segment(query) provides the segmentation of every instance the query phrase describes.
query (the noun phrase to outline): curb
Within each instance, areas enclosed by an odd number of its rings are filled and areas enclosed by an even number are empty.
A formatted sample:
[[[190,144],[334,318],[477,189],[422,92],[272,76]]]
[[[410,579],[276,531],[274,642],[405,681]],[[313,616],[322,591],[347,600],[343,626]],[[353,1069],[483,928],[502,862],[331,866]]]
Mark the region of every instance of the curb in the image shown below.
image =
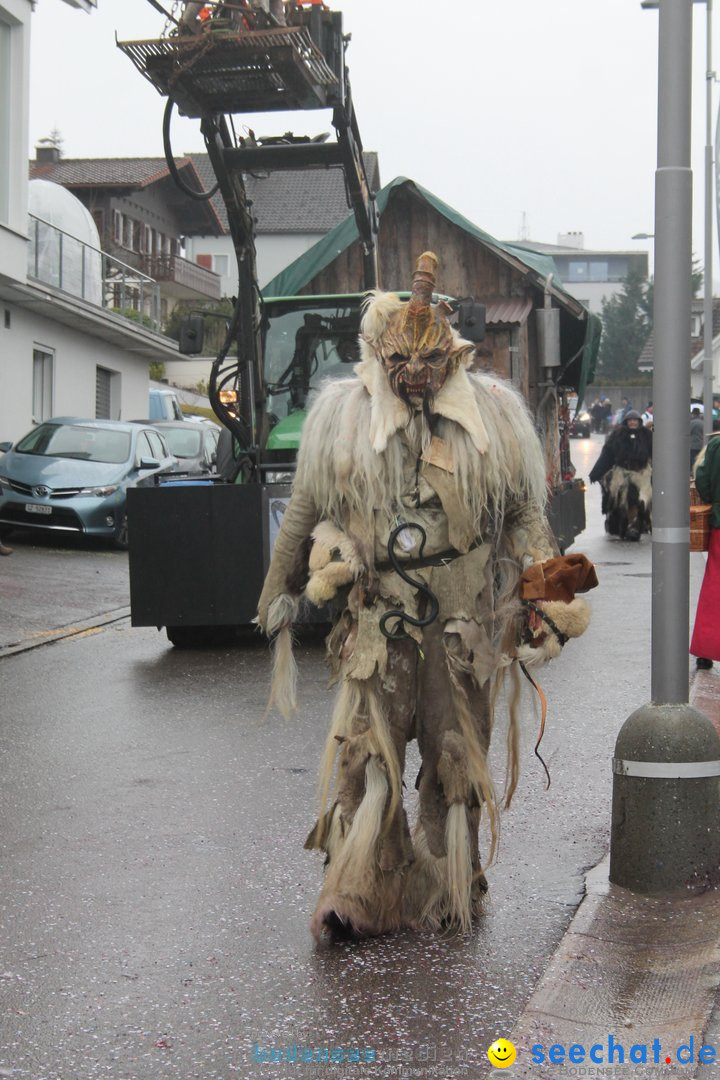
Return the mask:
[[[621,1077],[630,1080],[676,1080],[717,1076],[720,1047],[720,891],[685,897],[643,896],[612,884],[608,878],[609,854],[586,875],[586,894],[509,1038],[517,1050],[519,1059],[503,1073],[510,1080],[587,1076]],[[691,678],[689,703],[709,717],[720,734],[720,673],[714,669],[696,671]],[[697,1053],[705,1044],[717,1053],[714,1063],[700,1064]],[[646,1047],[647,1062],[629,1060],[632,1047]],[[564,1049],[564,1056],[551,1063],[547,1054],[552,1046]],[[612,1037],[616,1050],[610,1061],[609,1042]],[[491,1069],[482,1080],[498,1076],[497,1069]],[[575,1047],[575,1064],[568,1058],[570,1047]],[[635,1058],[642,1058],[642,1050],[635,1050]],[[591,1047],[597,1057],[589,1058]],[[618,1044],[623,1048],[621,1063]]]
[[[0,659],[47,645],[71,637],[80,635],[126,619],[130,619],[130,606],[112,610],[77,623],[52,630],[38,632],[37,637],[27,638],[15,643],[0,647]]]

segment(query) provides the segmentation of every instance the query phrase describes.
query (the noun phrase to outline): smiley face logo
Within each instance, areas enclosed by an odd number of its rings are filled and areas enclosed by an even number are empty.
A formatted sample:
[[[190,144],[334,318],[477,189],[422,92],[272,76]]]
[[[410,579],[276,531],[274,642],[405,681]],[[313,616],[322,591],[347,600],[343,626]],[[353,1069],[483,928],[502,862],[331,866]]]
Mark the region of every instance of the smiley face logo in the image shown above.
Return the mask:
[[[504,1038],[499,1038],[489,1048],[487,1052],[490,1063],[497,1068],[506,1068],[513,1064],[516,1058],[516,1049],[513,1044]]]

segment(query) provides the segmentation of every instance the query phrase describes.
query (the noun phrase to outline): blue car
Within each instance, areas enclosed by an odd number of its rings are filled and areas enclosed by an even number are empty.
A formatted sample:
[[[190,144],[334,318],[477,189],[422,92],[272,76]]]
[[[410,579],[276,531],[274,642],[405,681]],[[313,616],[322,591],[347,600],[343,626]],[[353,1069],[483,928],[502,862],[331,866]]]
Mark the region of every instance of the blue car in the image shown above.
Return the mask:
[[[154,484],[157,475],[176,469],[176,460],[169,452],[163,436],[151,426],[101,420],[60,417],[39,424],[15,444],[0,443],[4,456],[0,457],[0,538],[19,527],[63,531],[111,540],[119,547],[127,547],[126,491],[129,487]]]

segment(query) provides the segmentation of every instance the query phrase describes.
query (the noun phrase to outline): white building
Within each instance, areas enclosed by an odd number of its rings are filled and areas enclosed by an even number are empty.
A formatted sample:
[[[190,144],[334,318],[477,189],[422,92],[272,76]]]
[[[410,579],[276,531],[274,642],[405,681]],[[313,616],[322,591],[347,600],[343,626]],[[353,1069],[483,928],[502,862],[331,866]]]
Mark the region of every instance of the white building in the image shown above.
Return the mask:
[[[622,290],[622,284],[630,270],[636,270],[644,280],[648,278],[648,253],[635,251],[615,251],[604,249],[586,249],[583,232],[572,232],[559,235],[556,244],[541,243],[529,240],[513,241],[513,245],[553,257],[560,278],[566,291],[577,298],[594,313],[601,314],[603,299],[608,299]]]
[[[0,0],[0,440],[16,440],[33,424],[56,414],[131,419],[148,414],[148,363],[177,357],[177,346],[150,326],[113,312],[119,296],[141,296],[151,322],[155,282],[101,256],[95,236],[76,208],[74,197],[59,187],[43,205],[43,212],[53,218],[50,222],[36,214],[29,216],[28,151],[29,76],[32,0]],[[65,0],[72,6],[89,12],[95,5],[94,0]]]

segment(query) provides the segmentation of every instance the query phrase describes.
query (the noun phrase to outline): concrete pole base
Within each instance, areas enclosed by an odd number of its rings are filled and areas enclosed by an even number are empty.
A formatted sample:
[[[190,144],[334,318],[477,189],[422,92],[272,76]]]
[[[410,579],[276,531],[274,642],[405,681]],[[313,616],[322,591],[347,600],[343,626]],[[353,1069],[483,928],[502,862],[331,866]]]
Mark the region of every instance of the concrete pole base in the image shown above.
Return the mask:
[[[630,714],[618,735],[613,763],[613,795],[609,878],[613,883],[642,894],[693,894],[720,885],[720,739],[708,717],[688,704],[657,705],[649,704]]]

